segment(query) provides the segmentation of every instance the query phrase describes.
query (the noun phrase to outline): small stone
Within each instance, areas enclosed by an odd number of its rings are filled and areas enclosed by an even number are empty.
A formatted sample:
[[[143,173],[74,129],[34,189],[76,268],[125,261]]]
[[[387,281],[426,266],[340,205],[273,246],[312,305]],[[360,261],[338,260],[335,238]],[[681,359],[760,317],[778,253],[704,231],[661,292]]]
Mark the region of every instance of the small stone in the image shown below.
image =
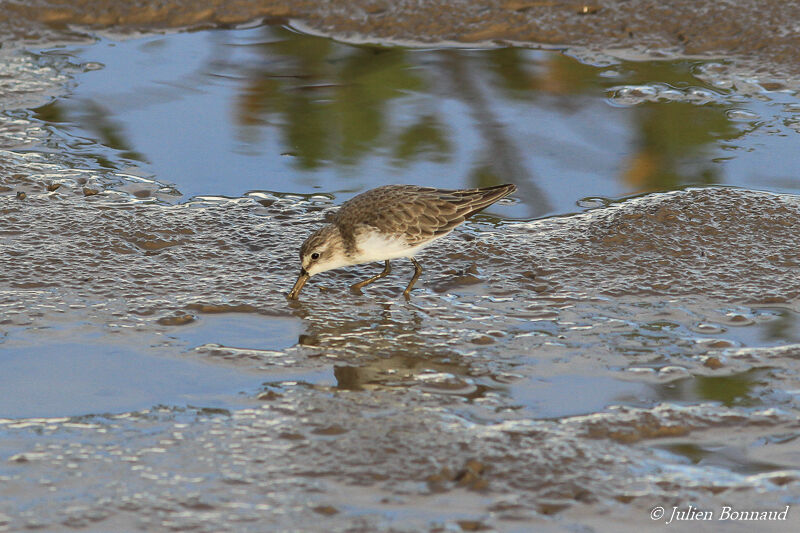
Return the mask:
[[[465,467],[470,470],[478,474],[483,473],[486,468],[484,464],[477,460],[473,459],[466,462]]]
[[[486,525],[479,521],[475,520],[461,520],[457,522],[460,527],[463,531],[480,531],[488,529]]]
[[[729,315],[728,322],[737,325],[748,325],[753,323],[753,321],[745,316],[739,314]]]
[[[320,435],[340,435],[346,433],[348,430],[338,425],[330,426],[313,430],[313,433]]]
[[[258,394],[256,398],[263,401],[271,401],[282,397],[282,395],[272,390],[268,390]]]
[[[572,502],[566,500],[548,499],[542,499],[538,501],[539,513],[547,515],[552,515],[557,513],[571,506]]]
[[[482,475],[486,469],[486,466],[481,462],[472,458],[466,463],[464,468],[455,476],[454,480],[461,486],[466,487],[472,490],[485,490],[488,486],[488,481],[483,478]]]
[[[191,314],[181,314],[173,316],[163,317],[157,320],[158,323],[162,325],[175,326],[187,324],[192,322],[196,320],[195,316]]]
[[[724,348],[730,348],[734,346],[732,342],[725,340],[715,340],[708,343],[707,346],[711,348],[719,349]]]
[[[600,6],[594,5],[583,5],[578,8],[577,14],[582,15],[596,14],[601,10]]]
[[[483,491],[488,489],[489,485],[489,481],[484,478],[480,478],[473,483],[469,488],[474,491]]]
[[[278,438],[288,440],[304,440],[305,436],[298,433],[284,432],[280,434],[279,433]]]

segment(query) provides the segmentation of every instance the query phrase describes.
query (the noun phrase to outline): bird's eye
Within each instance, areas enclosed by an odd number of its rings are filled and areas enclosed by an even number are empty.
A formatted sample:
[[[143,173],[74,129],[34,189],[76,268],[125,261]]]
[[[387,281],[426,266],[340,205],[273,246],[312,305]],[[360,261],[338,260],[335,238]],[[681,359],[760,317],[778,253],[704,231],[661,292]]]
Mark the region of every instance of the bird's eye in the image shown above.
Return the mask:
[[[320,254],[316,252],[315,252],[311,254],[311,259],[314,260],[318,259],[320,256]]]

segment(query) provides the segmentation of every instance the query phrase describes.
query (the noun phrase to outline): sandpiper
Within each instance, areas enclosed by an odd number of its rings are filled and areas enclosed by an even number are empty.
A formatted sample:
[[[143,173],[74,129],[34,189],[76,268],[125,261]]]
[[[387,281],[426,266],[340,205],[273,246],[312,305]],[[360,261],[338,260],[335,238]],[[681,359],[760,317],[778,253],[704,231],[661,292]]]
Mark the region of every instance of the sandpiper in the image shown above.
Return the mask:
[[[367,191],[343,203],[340,209],[326,219],[328,223],[306,239],[300,248],[301,269],[299,277],[288,295],[289,299],[296,299],[307,280],[315,274],[340,267],[385,260],[385,268],[381,273],[353,285],[353,289],[359,289],[390,274],[390,259],[409,257],[415,268],[415,272],[404,292],[406,298],[423,270],[413,256],[435,240],[446,235],[472,215],[515,191],[516,185],[507,184],[492,187],[457,190],[440,189],[410,185],[386,185]]]

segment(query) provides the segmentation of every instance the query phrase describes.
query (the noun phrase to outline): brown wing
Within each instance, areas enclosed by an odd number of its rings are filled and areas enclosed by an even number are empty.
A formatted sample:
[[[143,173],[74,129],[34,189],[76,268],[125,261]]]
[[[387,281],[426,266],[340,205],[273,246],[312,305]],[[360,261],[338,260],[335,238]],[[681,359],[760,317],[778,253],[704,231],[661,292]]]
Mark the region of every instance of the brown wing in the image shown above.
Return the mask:
[[[476,189],[454,190],[439,189],[407,185],[391,185],[376,188],[361,194],[344,203],[336,214],[334,220],[345,238],[346,245],[354,239],[352,233],[360,226],[367,225],[390,234],[404,234],[410,245],[419,244],[447,233],[472,215],[516,190],[513,184]]]

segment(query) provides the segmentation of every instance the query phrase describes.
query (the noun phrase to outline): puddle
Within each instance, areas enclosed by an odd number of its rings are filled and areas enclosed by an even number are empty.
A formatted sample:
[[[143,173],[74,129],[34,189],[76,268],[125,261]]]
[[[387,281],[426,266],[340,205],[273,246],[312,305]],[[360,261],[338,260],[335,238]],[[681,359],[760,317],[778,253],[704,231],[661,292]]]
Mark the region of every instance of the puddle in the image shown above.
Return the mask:
[[[44,330],[29,330],[10,334],[0,353],[3,369],[0,379],[3,394],[0,403],[0,417],[11,418],[72,416],[92,414],[125,412],[146,409],[158,405],[194,405],[221,408],[240,408],[249,404],[246,398],[237,394],[242,391],[255,390],[263,380],[256,376],[220,368],[183,358],[178,359],[149,349],[133,339],[119,340],[110,335],[84,333],[78,328],[64,328],[57,339]]]
[[[517,204],[493,206],[489,211],[504,217],[529,218],[587,210],[615,198],[691,185],[720,184],[783,192],[800,193],[800,164],[793,154],[798,141],[796,97],[778,90],[747,98],[715,83],[713,61],[618,62],[598,68],[557,53],[513,48],[493,50],[430,50],[348,45],[274,26],[251,29],[199,32],[117,41],[101,40],[89,47],[53,49],[44,55],[67,58],[84,70],[70,94],[35,110],[31,116],[56,133],[48,148],[78,155],[90,166],[151,177],[175,187],[182,195],[160,195],[134,181],[126,189],[138,197],[174,201],[196,196],[240,196],[250,191],[265,190],[301,194],[326,193],[342,201],[365,189],[388,183],[409,182],[455,188],[514,182],[519,188]]]
[[[675,382],[659,386],[658,391],[661,398],[666,401],[675,401],[689,403],[697,403],[703,401],[717,402],[723,405],[749,407],[762,404],[756,393],[756,388],[764,389],[769,383],[767,371],[760,370],[720,377],[702,376],[695,376],[691,379],[679,380]]]
[[[173,338],[180,344],[193,348],[203,345],[212,344],[230,347],[260,350],[281,350],[296,344],[303,330],[302,324],[297,320],[291,318],[271,317],[239,313],[226,313],[222,314],[200,314],[197,320],[184,326],[179,326],[167,333],[168,337]]]
[[[647,385],[622,381],[600,376],[587,376],[561,375],[552,378],[531,380],[516,384],[512,389],[511,395],[514,400],[524,405],[526,412],[535,418],[558,418],[592,413],[602,411],[612,405],[626,405],[641,406],[654,404],[659,397]]]
[[[673,454],[686,458],[693,464],[708,467],[715,467],[739,473],[752,474],[783,470],[782,465],[766,462],[760,462],[755,460],[742,450],[724,443],[712,443],[701,445],[690,443],[683,444],[669,444],[659,447]]]
[[[239,346],[241,352],[283,349],[295,343],[300,330],[298,323],[291,319],[235,314],[202,315],[196,324],[168,329],[164,337],[142,332],[136,335],[131,332],[115,333],[99,330],[88,323],[14,329],[5,332],[0,348],[3,371],[0,377],[0,387],[4,392],[0,401],[0,418],[55,417],[127,412],[148,409],[158,405],[235,409],[252,405],[251,399],[265,380],[263,375],[231,367],[221,367],[194,355],[194,350],[207,344],[223,350],[225,346]],[[296,371],[282,378],[324,382],[324,377],[316,372]]]

